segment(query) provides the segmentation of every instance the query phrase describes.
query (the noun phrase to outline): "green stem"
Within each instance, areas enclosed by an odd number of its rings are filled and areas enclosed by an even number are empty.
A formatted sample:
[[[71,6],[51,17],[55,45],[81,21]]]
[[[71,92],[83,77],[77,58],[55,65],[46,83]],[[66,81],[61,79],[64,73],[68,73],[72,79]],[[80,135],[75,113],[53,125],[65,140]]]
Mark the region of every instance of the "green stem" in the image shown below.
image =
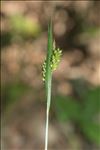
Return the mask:
[[[51,101],[51,84],[52,76],[51,63],[51,59],[53,48],[53,44],[52,29],[52,21],[51,21],[48,27],[48,44],[47,49],[48,49],[47,53],[46,64],[46,74],[45,81],[46,91],[47,101],[47,105],[46,120],[46,124],[45,139],[45,150],[49,149],[48,148],[48,132],[49,118],[50,103]]]
[[[51,96],[51,77],[48,82],[47,93],[47,104],[46,117],[46,124],[45,137],[45,150],[49,149],[48,148],[48,133],[49,119],[49,112],[50,108]]]
[[[53,47],[53,42],[52,27],[52,21],[50,21],[50,24],[48,26],[48,40],[47,51],[48,49],[47,54],[46,61],[43,67],[43,75],[46,75],[42,77],[44,77],[46,90],[47,102],[46,118],[46,123],[45,138],[45,150],[49,149],[48,148],[48,134],[49,118],[49,114],[51,99],[51,92],[52,76],[52,71],[55,70],[58,65],[59,61],[60,61],[61,51],[62,50],[57,49],[56,50],[54,45]]]
[[[46,125],[45,138],[45,150],[47,150],[48,146],[48,130],[49,118],[49,111],[48,109],[46,116]]]

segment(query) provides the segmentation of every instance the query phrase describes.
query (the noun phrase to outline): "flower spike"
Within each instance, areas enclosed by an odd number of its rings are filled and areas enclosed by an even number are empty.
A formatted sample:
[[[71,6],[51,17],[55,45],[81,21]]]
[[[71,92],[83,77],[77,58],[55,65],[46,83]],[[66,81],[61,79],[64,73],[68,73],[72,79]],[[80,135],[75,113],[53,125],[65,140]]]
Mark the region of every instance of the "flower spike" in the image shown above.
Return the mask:
[[[61,59],[62,52],[63,51],[58,48],[56,48],[56,45],[54,40],[53,45],[53,52],[51,56],[50,67],[51,65],[51,70],[52,72],[56,70],[58,66]],[[42,66],[42,71],[43,81],[45,81],[46,71],[46,60],[45,60]]]

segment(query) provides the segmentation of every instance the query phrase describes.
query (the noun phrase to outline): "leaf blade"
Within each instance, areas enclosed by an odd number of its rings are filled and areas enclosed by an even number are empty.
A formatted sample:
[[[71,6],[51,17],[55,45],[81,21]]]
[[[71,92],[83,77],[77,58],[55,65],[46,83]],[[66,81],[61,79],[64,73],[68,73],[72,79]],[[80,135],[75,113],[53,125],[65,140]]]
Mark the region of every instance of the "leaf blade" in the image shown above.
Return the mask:
[[[51,65],[50,66],[51,62],[51,58],[53,50],[53,41],[52,28],[52,21],[51,21],[48,26],[48,40],[47,51],[46,64],[46,77],[45,81],[46,87],[46,91],[48,89],[50,85],[50,81],[52,76]]]

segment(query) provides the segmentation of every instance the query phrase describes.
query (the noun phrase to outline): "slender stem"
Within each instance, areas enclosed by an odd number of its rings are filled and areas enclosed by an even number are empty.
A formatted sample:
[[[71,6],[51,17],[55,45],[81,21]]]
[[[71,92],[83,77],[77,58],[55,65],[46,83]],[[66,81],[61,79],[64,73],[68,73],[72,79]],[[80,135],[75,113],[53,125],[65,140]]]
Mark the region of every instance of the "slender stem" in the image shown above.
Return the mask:
[[[48,82],[47,93],[47,104],[46,117],[46,124],[45,137],[45,150],[48,150],[48,133],[49,119],[49,112],[50,108],[51,96],[51,77],[50,77]]]
[[[45,138],[45,150],[49,149],[48,148],[48,130],[49,118],[49,110],[47,110],[46,117],[46,125]]]
[[[51,59],[53,48],[53,44],[52,29],[52,20],[48,26],[48,43],[47,48],[48,52],[47,50],[46,66],[46,75],[45,79],[46,91],[47,101],[47,105],[46,120],[46,124],[45,139],[45,150],[48,150],[48,133],[49,119],[49,112],[50,108],[51,96],[51,84],[52,76],[51,63]]]

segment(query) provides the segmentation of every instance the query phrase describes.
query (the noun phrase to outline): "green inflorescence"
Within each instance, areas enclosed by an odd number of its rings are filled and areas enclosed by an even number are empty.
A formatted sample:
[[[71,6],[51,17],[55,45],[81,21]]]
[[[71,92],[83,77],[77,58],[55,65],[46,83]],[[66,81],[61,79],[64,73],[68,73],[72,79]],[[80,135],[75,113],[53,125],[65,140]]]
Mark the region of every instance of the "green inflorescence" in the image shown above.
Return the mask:
[[[51,57],[51,64],[50,62],[52,72],[56,70],[58,66],[61,59],[62,52],[63,51],[58,48],[56,48],[55,43],[55,42],[54,40],[53,47],[53,53]],[[45,81],[46,71],[46,60],[45,60],[42,66],[42,73],[43,81]]]
[[[42,66],[42,80],[45,81],[46,69],[46,60],[45,60]]]

